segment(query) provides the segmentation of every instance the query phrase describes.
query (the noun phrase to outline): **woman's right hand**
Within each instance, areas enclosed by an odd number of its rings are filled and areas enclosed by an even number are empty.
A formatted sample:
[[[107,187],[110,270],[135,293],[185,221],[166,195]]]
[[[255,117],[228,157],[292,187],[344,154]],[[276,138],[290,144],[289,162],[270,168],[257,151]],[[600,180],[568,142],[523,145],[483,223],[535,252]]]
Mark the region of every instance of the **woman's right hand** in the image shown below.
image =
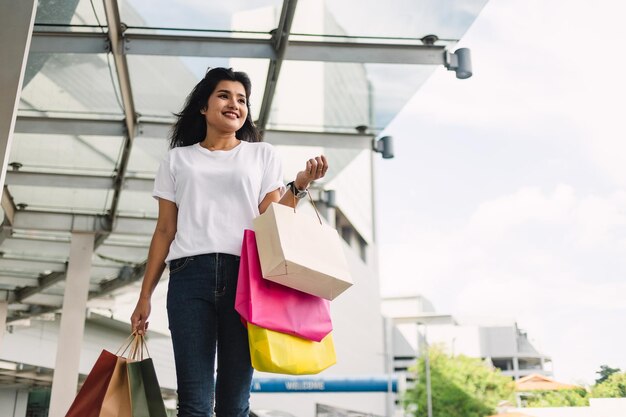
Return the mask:
[[[150,314],[151,310],[151,302],[150,298],[140,297],[133,313],[130,320],[133,333],[135,332],[140,335],[145,335],[148,327],[148,322],[147,320]]]

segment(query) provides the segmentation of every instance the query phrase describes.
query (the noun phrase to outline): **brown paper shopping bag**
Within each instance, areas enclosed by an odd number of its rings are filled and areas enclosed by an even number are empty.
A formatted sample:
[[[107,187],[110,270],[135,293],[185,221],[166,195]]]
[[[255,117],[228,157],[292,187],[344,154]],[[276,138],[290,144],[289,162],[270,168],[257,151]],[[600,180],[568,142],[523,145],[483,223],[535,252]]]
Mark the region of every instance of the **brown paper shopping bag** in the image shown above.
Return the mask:
[[[103,401],[100,411],[99,417],[132,417],[131,408],[130,390],[129,385],[127,367],[127,359],[123,357],[118,356],[116,365]]]
[[[302,212],[297,212],[292,208],[272,202],[265,212],[254,220],[254,229],[264,278],[301,291],[327,299],[332,300],[352,285],[352,281],[340,238],[336,230],[324,224],[319,219]]]

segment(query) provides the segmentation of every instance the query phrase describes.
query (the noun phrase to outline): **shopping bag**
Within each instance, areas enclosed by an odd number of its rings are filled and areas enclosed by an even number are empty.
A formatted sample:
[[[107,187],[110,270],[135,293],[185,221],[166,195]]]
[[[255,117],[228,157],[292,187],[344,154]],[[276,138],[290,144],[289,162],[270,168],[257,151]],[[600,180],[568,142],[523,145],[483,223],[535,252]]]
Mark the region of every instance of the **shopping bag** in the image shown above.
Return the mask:
[[[65,417],[99,417],[100,410],[116,367],[118,357],[113,353],[103,350],[92,368],[78,393],[68,411]]]
[[[127,366],[131,403],[132,417],[168,417],[164,404],[153,363],[152,358],[144,358],[144,351],[149,355],[143,336],[138,336],[137,342],[131,351],[129,360]]]
[[[352,281],[340,238],[336,230],[322,223],[318,214],[318,219],[281,204],[272,203],[263,214],[254,219],[254,227],[263,277],[267,279],[304,292],[332,300],[352,285]]]
[[[316,374],[336,363],[336,356],[331,332],[320,342],[312,341],[258,327],[251,323],[247,323],[251,360],[253,368],[259,371],[265,372],[296,375]]]
[[[331,332],[332,326],[329,301],[282,285],[262,278],[261,269],[254,231],[245,229],[243,240],[235,303],[235,308],[245,321],[267,329],[290,334],[318,342]]]
[[[115,367],[99,413],[99,417],[132,417],[130,395],[127,368],[127,360],[122,357],[117,357],[117,362]]]

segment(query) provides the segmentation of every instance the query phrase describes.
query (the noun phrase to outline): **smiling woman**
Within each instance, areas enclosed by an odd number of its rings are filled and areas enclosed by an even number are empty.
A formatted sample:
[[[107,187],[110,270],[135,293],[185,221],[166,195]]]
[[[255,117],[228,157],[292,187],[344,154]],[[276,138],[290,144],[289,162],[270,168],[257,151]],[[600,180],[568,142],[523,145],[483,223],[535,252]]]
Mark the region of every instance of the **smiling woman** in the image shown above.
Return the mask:
[[[146,333],[151,307],[152,294],[167,264],[170,272],[167,300],[167,311],[174,351],[178,389],[179,417],[213,415],[214,401],[216,416],[248,416],[252,373],[247,332],[234,308],[235,294],[244,229],[253,229],[253,219],[261,214],[273,202],[294,207],[297,203],[298,191],[306,189],[312,181],[323,177],[329,167],[324,155],[309,159],[286,192],[283,183],[282,165],[277,153],[271,145],[263,142],[250,116],[249,105],[251,82],[245,73],[223,68],[210,69],[191,92],[172,129],[169,151],[161,163],[156,175],[153,195],[159,202],[158,220],[150,247],[141,293],[131,320],[133,330],[141,334]],[[214,379],[216,355],[218,364],[217,375]]]
[[[170,142],[170,147],[186,146],[203,141],[208,137],[207,129],[215,129],[215,133],[229,134],[235,128],[235,137],[239,140],[254,142],[260,141],[260,134],[251,120],[249,98],[251,91],[251,82],[247,74],[217,67],[208,71],[205,76],[194,88],[188,96],[182,111],[176,115],[178,119],[174,125]],[[220,119],[224,118],[226,112],[236,115],[234,123],[224,127]],[[206,148],[208,143],[203,143]]]

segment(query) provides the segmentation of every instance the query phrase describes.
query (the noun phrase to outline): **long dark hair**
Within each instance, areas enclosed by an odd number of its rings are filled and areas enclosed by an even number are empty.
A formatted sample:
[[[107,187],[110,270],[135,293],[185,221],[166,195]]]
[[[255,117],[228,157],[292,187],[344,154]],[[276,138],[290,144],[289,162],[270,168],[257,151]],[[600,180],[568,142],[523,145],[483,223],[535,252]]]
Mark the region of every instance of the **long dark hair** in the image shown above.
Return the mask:
[[[203,78],[193,89],[186,99],[184,107],[180,113],[174,114],[177,119],[171,130],[170,139],[170,148],[193,145],[204,140],[206,135],[206,120],[204,115],[199,112],[207,106],[208,99],[215,89],[220,81],[226,80],[240,82],[244,87],[246,95],[246,105],[249,112],[243,125],[236,133],[236,138],[243,141],[254,142],[261,141],[261,135],[252,120],[251,115],[249,98],[251,93],[251,81],[246,73],[234,71],[230,68],[217,67],[208,70]]]

